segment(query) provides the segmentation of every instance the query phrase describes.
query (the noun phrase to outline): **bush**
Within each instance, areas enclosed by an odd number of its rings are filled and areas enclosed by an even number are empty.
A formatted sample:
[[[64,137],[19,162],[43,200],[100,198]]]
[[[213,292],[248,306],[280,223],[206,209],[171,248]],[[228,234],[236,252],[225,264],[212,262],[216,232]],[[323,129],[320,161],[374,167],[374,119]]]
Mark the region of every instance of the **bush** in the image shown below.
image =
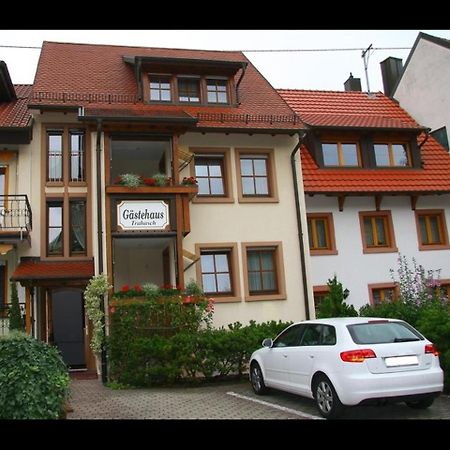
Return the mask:
[[[64,405],[68,396],[69,386],[68,369],[62,360],[58,350],[21,332],[15,331],[0,339],[0,419],[57,419],[62,414]]]
[[[344,317],[356,317],[358,314],[352,305],[348,305],[345,301],[349,294],[349,289],[344,289],[342,283],[337,280],[337,276],[335,274],[333,278],[328,280],[327,285],[329,287],[329,291],[325,296],[324,300],[319,306],[317,312],[317,318]]]
[[[16,283],[11,281],[10,285],[11,295],[11,307],[9,315],[9,330],[15,330],[24,331],[24,325],[20,309]]]

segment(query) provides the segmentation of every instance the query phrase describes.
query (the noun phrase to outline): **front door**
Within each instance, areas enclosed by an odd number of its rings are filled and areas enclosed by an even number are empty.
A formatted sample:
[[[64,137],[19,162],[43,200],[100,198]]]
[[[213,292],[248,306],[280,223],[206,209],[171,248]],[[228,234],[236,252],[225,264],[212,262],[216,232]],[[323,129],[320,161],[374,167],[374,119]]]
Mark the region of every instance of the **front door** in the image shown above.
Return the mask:
[[[52,300],[53,341],[61,352],[64,361],[69,367],[74,368],[85,367],[84,324],[83,291],[80,289],[54,289],[51,294]]]

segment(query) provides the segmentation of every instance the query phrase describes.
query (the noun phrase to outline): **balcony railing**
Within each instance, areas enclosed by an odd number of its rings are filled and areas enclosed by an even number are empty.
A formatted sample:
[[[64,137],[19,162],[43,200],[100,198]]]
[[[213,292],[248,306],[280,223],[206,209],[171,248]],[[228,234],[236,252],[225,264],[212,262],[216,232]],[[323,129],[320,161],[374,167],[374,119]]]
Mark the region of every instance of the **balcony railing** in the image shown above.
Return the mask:
[[[32,211],[27,195],[0,195],[0,232],[16,233],[28,235],[32,228]]]

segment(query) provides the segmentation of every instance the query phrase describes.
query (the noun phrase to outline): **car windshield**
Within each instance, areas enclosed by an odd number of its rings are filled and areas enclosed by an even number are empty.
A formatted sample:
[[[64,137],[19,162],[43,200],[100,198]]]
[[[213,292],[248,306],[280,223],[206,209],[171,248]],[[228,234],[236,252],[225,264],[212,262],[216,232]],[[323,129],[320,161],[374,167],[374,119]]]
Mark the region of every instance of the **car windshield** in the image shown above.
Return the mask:
[[[406,342],[422,340],[424,339],[417,331],[405,322],[375,321],[370,321],[367,323],[348,325],[347,327],[353,340],[357,344],[370,344],[387,343]]]

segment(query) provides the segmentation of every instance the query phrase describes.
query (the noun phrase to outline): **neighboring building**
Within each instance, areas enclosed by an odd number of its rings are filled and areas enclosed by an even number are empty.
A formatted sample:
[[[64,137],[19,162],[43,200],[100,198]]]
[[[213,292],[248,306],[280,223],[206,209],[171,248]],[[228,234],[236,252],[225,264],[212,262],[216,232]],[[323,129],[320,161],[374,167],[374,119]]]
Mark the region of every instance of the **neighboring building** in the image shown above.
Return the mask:
[[[398,252],[409,258],[413,257],[427,269],[442,269],[441,276],[444,285],[450,285],[450,248],[448,234],[450,222],[450,156],[438,142],[427,134],[427,129],[417,124],[398,104],[381,93],[345,92],[294,90],[278,90],[282,96],[309,128],[301,150],[302,166],[308,223],[312,281],[315,301],[320,302],[327,290],[326,282],[335,275],[350,292],[348,299],[357,309],[367,303],[377,303],[397,295],[397,287],[391,278],[389,269],[398,269]]]
[[[448,149],[450,126],[450,40],[433,36],[420,32],[417,38],[399,77],[393,76],[390,83],[391,95],[400,102],[401,106],[407,110],[418,122],[431,128],[433,135]]]
[[[220,326],[237,321],[298,320],[310,317],[314,309],[308,291],[304,256],[299,239],[306,224],[303,188],[297,149],[304,126],[281,97],[240,52],[200,51],[44,42],[28,107],[34,121],[33,140],[20,146],[21,163],[16,191],[31,196],[34,231],[28,235],[31,245],[15,256],[21,258],[11,277],[25,287],[29,327],[37,338],[56,343],[71,367],[93,367],[94,362],[88,346],[88,331],[81,294],[89,278],[96,273],[106,272],[115,292],[125,285],[149,282],[184,286],[191,278],[196,279],[216,302],[214,325]],[[142,174],[149,186],[130,188],[117,183],[118,177],[126,173]],[[182,185],[182,179],[197,176],[198,186]],[[166,186],[154,186],[157,177],[172,179]],[[297,210],[304,215],[297,221]]]

